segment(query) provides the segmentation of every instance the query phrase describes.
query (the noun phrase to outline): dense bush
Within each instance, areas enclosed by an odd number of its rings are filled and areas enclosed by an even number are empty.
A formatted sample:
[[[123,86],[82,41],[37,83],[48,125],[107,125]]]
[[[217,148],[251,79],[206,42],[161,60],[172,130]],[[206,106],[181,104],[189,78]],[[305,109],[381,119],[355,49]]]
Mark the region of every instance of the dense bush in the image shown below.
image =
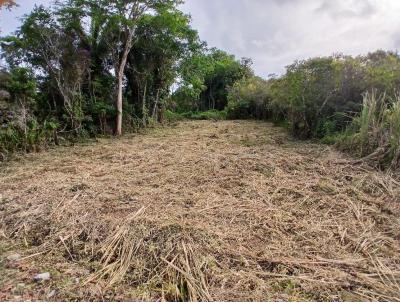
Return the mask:
[[[202,53],[197,53],[184,59],[180,68],[181,74],[181,80],[179,84],[179,88],[173,94],[171,100],[171,105],[178,112],[217,110],[222,111],[226,108],[228,102],[228,96],[229,88],[233,86],[236,82],[253,76],[253,72],[251,68],[252,63],[250,59],[244,58],[239,61],[232,55],[220,50],[214,48]]]
[[[35,151],[51,143],[57,143],[57,135],[56,130],[58,126],[55,122],[44,120],[38,123],[37,114],[38,109],[36,100],[37,96],[37,84],[33,75],[29,69],[15,67],[8,73],[3,72],[4,78],[3,89],[7,89],[9,96],[8,100],[4,100],[0,109],[0,120],[1,124],[0,133],[0,151],[1,159],[4,159],[8,154],[17,150],[22,150],[26,152]]]
[[[254,118],[259,119],[266,119],[271,118],[271,101],[270,88],[268,82],[258,77],[250,77],[237,82],[229,89],[227,110],[229,118],[238,119]]]
[[[7,127],[2,128],[0,131],[0,153],[1,159],[5,159],[9,153],[20,150],[27,152],[37,151],[51,144],[58,144],[56,130],[58,126],[56,123],[46,121],[40,125],[34,120],[30,120],[24,128],[12,124]]]
[[[268,119],[278,122],[284,122],[295,137],[304,139],[309,138],[317,138],[330,143],[334,143],[341,137],[339,145],[343,150],[348,150],[360,157],[369,156],[376,159],[380,166],[398,168],[399,138],[399,115],[398,94],[400,90],[400,57],[397,53],[378,51],[364,56],[353,57],[338,55],[299,61],[287,67],[286,73],[280,77],[270,79],[266,81],[256,77],[247,78],[236,82],[229,90],[227,111],[230,118],[247,118]]]
[[[165,114],[165,118],[167,122],[176,122],[181,121],[186,119],[184,115],[180,113],[175,112],[170,110],[167,110]]]
[[[400,168],[400,97],[390,98],[385,94],[378,95],[375,91],[364,95],[363,107],[360,115],[356,117],[346,131],[346,132],[339,136],[337,145],[341,149],[350,152],[359,157],[365,157],[366,160],[385,168],[397,169]]]
[[[287,114],[293,134],[301,138],[316,137],[320,138],[338,131],[343,131],[356,115],[361,111],[363,100],[363,93],[374,90],[378,93],[385,93],[392,98],[400,86],[400,57],[395,53],[379,51],[368,55],[355,58],[343,56],[336,56],[325,58],[318,58],[296,63],[288,67],[287,73],[283,78],[284,83],[281,88],[285,90],[287,97]]]
[[[166,116],[165,116],[167,121],[174,122],[184,120],[226,120],[227,118],[227,112],[225,111],[212,110],[204,111],[198,111],[194,112],[190,111],[182,113],[172,112],[174,111],[167,110],[166,112]]]
[[[189,113],[189,115],[185,115],[190,119],[197,120],[225,120],[227,117],[227,115],[226,111],[213,110],[209,110],[207,111],[199,112]]]
[[[374,90],[378,93],[385,93],[392,98],[400,87],[400,57],[395,53],[378,51],[365,56],[353,57],[338,55],[329,57],[315,58],[303,61],[298,61],[287,67],[287,71],[283,76],[265,81],[256,77],[250,78],[236,82],[230,90],[229,97],[228,111],[232,117],[243,118],[268,118],[276,120],[287,120],[294,135],[300,138],[316,137],[321,138],[344,130],[354,117],[361,111],[363,100],[363,93]]]

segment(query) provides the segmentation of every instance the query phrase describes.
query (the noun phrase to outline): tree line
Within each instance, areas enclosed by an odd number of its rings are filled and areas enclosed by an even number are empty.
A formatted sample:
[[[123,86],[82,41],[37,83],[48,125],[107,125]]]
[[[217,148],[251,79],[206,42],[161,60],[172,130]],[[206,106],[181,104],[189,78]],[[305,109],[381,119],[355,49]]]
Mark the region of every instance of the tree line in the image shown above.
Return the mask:
[[[252,74],[248,59],[239,60],[223,51],[216,49],[209,49],[190,25],[190,17],[179,10],[180,0],[68,0],[55,2],[49,7],[37,6],[23,18],[22,24],[15,33],[1,38],[1,55],[6,64],[0,71],[0,111],[2,128],[0,132],[0,152],[4,155],[18,149],[30,151],[47,144],[58,143],[60,139],[109,134],[121,135],[123,131],[128,132],[163,120],[167,107],[183,110],[184,97],[196,97],[199,101],[193,106],[196,110],[223,109],[227,103],[227,87],[248,74]],[[180,101],[171,102],[172,90],[182,97]]]
[[[232,118],[250,118],[267,119],[286,125],[294,136],[301,139],[308,139],[312,138],[321,139],[326,142],[336,144],[340,149],[348,151],[357,156],[369,159],[375,164],[381,167],[390,167],[396,169],[400,167],[400,55],[395,52],[379,50],[375,52],[355,57],[342,55],[335,55],[327,57],[319,57],[296,62],[287,67],[286,73],[279,77],[272,77],[267,80],[257,77],[250,77],[237,82],[229,89],[228,115]]]

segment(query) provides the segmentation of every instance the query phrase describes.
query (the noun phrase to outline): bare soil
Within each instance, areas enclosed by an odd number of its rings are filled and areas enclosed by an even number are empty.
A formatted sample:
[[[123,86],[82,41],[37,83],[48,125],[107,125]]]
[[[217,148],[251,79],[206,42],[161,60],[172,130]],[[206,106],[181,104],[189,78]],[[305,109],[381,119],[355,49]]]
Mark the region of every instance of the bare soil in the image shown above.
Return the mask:
[[[328,146],[292,140],[283,130],[266,123],[248,121],[204,122],[182,122],[172,127],[153,129],[142,135],[126,136],[121,139],[103,139],[90,144],[58,148],[42,153],[25,156],[0,167],[0,301],[298,301],[400,301],[400,184],[395,178],[362,165],[354,165],[350,159]],[[50,272],[50,280],[34,281],[35,274]]]

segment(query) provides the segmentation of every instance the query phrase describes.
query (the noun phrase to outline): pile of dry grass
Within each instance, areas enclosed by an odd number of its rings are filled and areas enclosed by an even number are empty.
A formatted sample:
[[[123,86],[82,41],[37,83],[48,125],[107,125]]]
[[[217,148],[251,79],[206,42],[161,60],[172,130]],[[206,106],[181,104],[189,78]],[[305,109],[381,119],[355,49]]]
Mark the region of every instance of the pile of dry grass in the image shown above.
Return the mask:
[[[52,269],[53,280],[48,284],[34,284],[19,295],[42,297],[55,289],[54,300],[75,299],[133,301],[400,301],[400,186],[395,178],[362,166],[354,166],[340,154],[324,146],[289,140],[280,130],[264,123],[250,122],[186,122],[174,128],[155,130],[144,136],[129,137],[116,141],[104,141],[86,146],[54,150],[48,153],[26,157],[3,168],[0,177],[0,190],[3,194],[0,209],[0,226],[5,238],[4,253],[23,252],[26,257],[22,265],[7,274],[8,278],[3,281],[3,296],[11,299],[14,295],[13,286],[21,280],[27,281],[35,269]]]

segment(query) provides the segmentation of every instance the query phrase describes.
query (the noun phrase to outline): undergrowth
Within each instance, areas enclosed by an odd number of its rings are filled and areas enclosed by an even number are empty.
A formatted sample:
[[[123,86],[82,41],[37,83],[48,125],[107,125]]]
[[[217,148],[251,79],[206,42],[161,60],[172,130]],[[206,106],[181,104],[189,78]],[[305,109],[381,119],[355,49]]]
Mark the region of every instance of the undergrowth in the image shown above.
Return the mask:
[[[400,96],[391,99],[384,94],[379,95],[375,92],[364,94],[363,108],[360,115],[356,117],[346,131],[338,137],[337,145],[340,149],[351,153],[358,157],[384,168],[389,168],[394,170],[400,168]]]
[[[171,111],[167,111],[166,114],[166,119],[171,122],[179,121],[184,120],[226,120],[227,118],[227,112],[225,111],[213,110],[210,110],[206,111],[198,111],[194,112],[190,111],[189,112],[179,113]]]
[[[32,120],[23,127],[12,124],[6,127],[0,128],[0,161],[6,159],[11,153],[22,150],[25,152],[35,152],[50,144],[58,143],[57,138],[56,130],[58,126],[57,123],[46,121],[42,124],[40,124],[34,120]]]

